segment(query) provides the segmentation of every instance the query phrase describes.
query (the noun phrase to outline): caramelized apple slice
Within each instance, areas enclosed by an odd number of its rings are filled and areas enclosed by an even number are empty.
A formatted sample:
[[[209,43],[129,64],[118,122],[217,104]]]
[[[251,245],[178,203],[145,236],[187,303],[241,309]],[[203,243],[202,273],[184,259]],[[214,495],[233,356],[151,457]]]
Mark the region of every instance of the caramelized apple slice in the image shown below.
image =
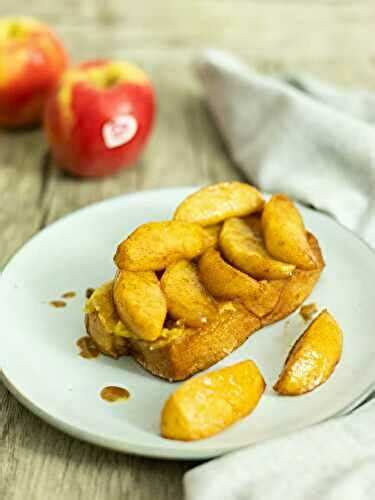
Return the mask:
[[[218,251],[210,247],[201,257],[199,261],[199,274],[203,284],[210,293],[215,297],[227,299],[239,298],[249,310],[259,317],[263,316],[270,312],[275,306],[280,296],[280,287],[276,287],[265,281],[259,282],[229,264],[223,259]]]
[[[265,389],[265,382],[254,361],[246,360],[230,366],[198,376],[186,382],[179,387],[166,402],[162,412],[161,423],[161,433],[165,438],[188,441],[206,438],[221,431],[252,412],[256,407]]]
[[[249,226],[244,220],[237,218],[232,218],[225,221],[220,234],[219,245],[226,259],[236,267],[257,279],[265,279],[270,280],[289,278],[296,267],[293,265],[272,259],[265,249],[262,241],[255,234]]]
[[[331,375],[340,359],[342,352],[343,339],[342,332],[336,321],[328,311],[324,309],[309,326],[301,336],[296,343],[289,354],[283,370],[277,382],[274,387],[275,391],[284,395],[299,395],[311,391],[326,381]]]
[[[247,215],[260,210],[264,204],[263,198],[259,191],[252,186],[239,182],[223,182],[203,188],[189,196],[177,207],[174,215],[174,219],[190,222],[194,222],[204,226],[215,224],[224,220],[230,217]]]
[[[200,255],[207,248],[214,243],[213,237],[197,224],[178,221],[165,221],[163,222],[153,222],[141,225],[126,239],[118,246],[114,260],[119,269],[134,271],[152,271],[163,270],[169,265],[182,259],[190,260]]]
[[[195,265],[185,260],[182,260],[168,267],[164,273],[161,281],[161,285],[167,300],[169,314],[176,319],[181,319],[186,325],[194,327],[200,327],[206,325],[214,316],[217,312],[215,301],[208,293],[200,281],[197,269]]]
[[[113,298],[118,313],[121,320],[141,339],[152,341],[158,338],[161,334],[167,311],[167,304],[158,279],[154,272],[143,272],[120,271],[115,279],[113,289]]]
[[[317,267],[313,252],[308,242],[306,231],[303,220],[299,212],[290,199],[287,196],[280,194],[272,196],[269,202],[265,205],[262,216],[262,223],[265,245],[267,250],[272,257],[287,263],[292,264],[301,269],[310,270]]]

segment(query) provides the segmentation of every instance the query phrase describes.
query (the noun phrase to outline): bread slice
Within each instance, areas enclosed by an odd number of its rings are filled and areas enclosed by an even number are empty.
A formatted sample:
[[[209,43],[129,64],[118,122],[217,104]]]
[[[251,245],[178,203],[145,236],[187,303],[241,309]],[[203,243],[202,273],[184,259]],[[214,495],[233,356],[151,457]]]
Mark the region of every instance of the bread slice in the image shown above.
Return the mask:
[[[179,337],[156,348],[150,347],[147,343],[134,340],[130,340],[132,356],[147,370],[156,375],[171,381],[184,380],[192,375],[213,365],[225,357],[242,344],[250,335],[261,327],[260,320],[239,303],[235,302],[227,302],[212,322],[204,328],[198,329],[186,329],[185,333]]]
[[[205,327],[199,329],[185,328],[177,325],[173,330],[171,337],[152,342],[141,341],[134,338],[127,338],[116,335],[104,327],[97,312],[91,312],[86,315],[86,325],[87,331],[104,354],[117,358],[123,355],[129,354],[148,371],[155,375],[170,381],[184,380],[192,375],[213,365],[236,349],[254,332],[269,324],[273,323],[286,317],[298,308],[310,294],[319,279],[324,266],[324,262],[318,242],[312,234],[308,232],[308,240],[315,256],[318,266],[315,270],[304,270],[296,269],[290,278],[273,282],[275,287],[280,291],[280,297],[274,309],[266,316],[260,319],[246,309],[240,302],[230,301],[221,304],[216,318]]]
[[[130,347],[129,340],[126,338],[115,334],[107,330],[104,326],[97,312],[91,312],[85,315],[85,324],[87,333],[91,336],[101,353],[107,355],[116,359],[122,356],[130,354]]]

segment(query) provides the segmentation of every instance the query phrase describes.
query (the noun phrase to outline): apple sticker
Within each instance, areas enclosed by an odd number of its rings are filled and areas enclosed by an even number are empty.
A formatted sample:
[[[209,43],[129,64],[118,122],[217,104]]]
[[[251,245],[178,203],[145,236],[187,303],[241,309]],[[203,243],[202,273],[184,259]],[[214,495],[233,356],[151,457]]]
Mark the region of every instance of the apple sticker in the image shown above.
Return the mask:
[[[116,117],[112,120],[107,122],[103,125],[102,132],[103,140],[105,145],[108,149],[112,149],[123,145],[129,142],[135,135],[138,129],[138,123],[135,117],[129,114],[130,115],[120,115]]]

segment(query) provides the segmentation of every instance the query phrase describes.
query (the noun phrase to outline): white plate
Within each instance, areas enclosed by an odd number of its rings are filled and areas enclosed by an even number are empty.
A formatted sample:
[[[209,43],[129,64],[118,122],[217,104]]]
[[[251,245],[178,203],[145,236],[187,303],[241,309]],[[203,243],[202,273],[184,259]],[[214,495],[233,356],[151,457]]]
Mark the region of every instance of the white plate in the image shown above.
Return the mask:
[[[87,207],[46,228],[23,247],[7,266],[0,280],[0,299],[1,335],[0,363],[3,380],[14,395],[28,408],[51,424],[76,437],[120,451],[164,458],[200,459],[210,457],[311,425],[355,406],[368,395],[375,380],[375,306],[375,255],[362,241],[324,215],[302,208],[306,224],[318,237],[327,263],[326,269],[311,298],[321,306],[329,308],[343,328],[345,341],[343,358],[330,380],[312,393],[295,398],[279,397],[271,390],[290,346],[304,326],[298,315],[264,329],[253,336],[241,347],[216,366],[224,366],[245,358],[254,358],[264,375],[269,388],[253,414],[220,434],[191,444],[163,439],[159,434],[159,419],[163,402],[177,386],[161,380],[147,373],[129,357],[116,361],[103,356],[89,361],[78,356],[75,341],[84,334],[82,310],[85,288],[98,286],[114,274],[112,256],[118,242],[140,223],[169,218],[178,202],[192,190],[179,188],[132,194]],[[128,402],[109,404],[100,399],[99,392],[106,385],[125,386],[132,395]],[[63,309],[53,309],[47,302],[70,290],[78,291],[78,295]]]

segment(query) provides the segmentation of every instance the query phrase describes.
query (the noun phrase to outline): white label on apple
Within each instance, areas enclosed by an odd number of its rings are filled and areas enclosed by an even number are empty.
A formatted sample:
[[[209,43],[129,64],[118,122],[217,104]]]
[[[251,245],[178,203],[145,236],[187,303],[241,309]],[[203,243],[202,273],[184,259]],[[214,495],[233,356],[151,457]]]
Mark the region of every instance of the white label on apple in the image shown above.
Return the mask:
[[[134,138],[138,129],[138,123],[136,119],[133,115],[120,115],[112,120],[107,122],[103,125],[102,132],[103,140],[105,145],[108,149],[112,149],[123,145],[127,143]]]

